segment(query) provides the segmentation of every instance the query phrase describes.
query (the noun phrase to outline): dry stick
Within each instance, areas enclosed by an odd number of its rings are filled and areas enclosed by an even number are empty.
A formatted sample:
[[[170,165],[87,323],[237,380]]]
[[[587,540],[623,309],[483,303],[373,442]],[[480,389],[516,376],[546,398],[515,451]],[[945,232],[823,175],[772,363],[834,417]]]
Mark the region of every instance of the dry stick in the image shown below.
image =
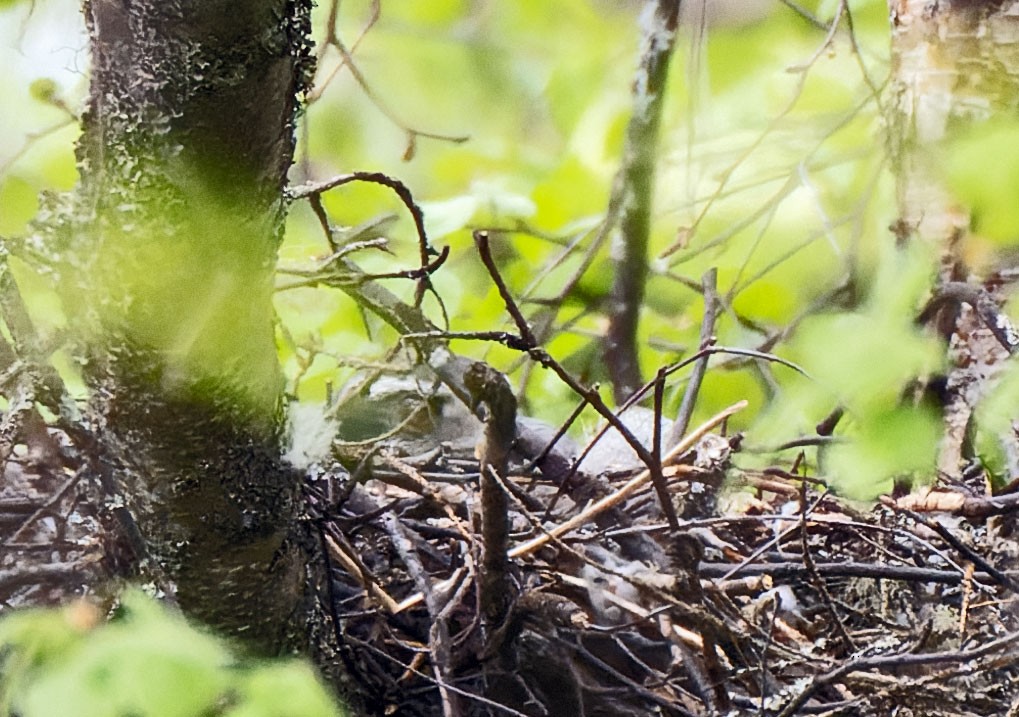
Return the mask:
[[[357,577],[369,594],[380,602],[384,608],[391,612],[397,612],[399,607],[395,601],[367,571],[365,567],[357,563],[339,544],[332,536],[324,533],[324,538],[330,554],[343,568],[348,573]]]
[[[694,365],[674,424],[665,444],[670,446],[677,442],[685,433],[691,419],[696,401],[707,367],[709,355],[705,353]],[[702,288],[704,304],[704,313],[699,340],[701,350],[709,348],[714,342],[714,332],[719,302],[717,294],[717,268],[711,268],[702,276]]]
[[[586,400],[582,399],[567,418],[558,428],[552,438],[547,441],[544,448],[524,467],[524,472],[530,472],[533,468],[541,466],[561,439],[565,436],[567,432],[580,416],[587,404]],[[560,485],[559,492],[561,493],[568,480],[573,475],[553,477],[553,480],[558,480]]]
[[[845,663],[825,674],[815,676],[802,692],[786,705],[777,717],[792,717],[820,689],[839,682],[851,673],[874,669],[897,669],[908,666],[918,666],[945,663],[962,663],[981,658],[997,651],[1002,650],[1019,641],[1019,632],[1012,632],[998,639],[973,649],[933,653],[909,654],[897,654],[869,657],[862,657]]]
[[[506,556],[511,560],[531,554],[545,545],[566,535],[605,511],[620,504],[650,479],[650,470],[645,470],[613,493],[590,505],[574,517],[543,534],[510,550]],[[689,434],[678,444],[666,454],[665,461],[669,460],[685,452],[691,448],[710,431],[731,416],[747,406],[748,402],[744,400],[732,405],[712,417]],[[424,596],[420,593],[416,593],[398,604],[393,612],[400,612],[421,603]],[[446,581],[442,581],[436,587],[443,589]]]
[[[597,501],[586,508],[582,512],[544,534],[516,547],[509,551],[509,558],[518,558],[532,553],[555,538],[559,538],[581,526],[601,513],[621,503],[649,480],[651,472],[647,469],[629,481],[612,494]],[[663,458],[665,462],[684,453],[691,448],[710,431],[728,418],[747,406],[748,402],[744,400],[732,405],[717,414],[699,426],[669,451]]]
[[[1019,583],[992,565],[980,555],[960,540],[940,523],[928,520],[916,512],[904,509],[895,509],[909,517],[916,522],[935,532],[950,546],[959,552],[975,565],[987,573],[1000,585],[1015,593],[1019,593]]]
[[[84,469],[79,469],[72,475],[42,504],[29,516],[23,520],[19,528],[8,538],[3,541],[2,546],[7,548],[17,543],[34,523],[48,514],[52,514],[55,505],[60,501],[74,488],[80,483],[84,474]]]
[[[443,614],[443,606],[439,604],[436,594],[430,588],[427,574],[417,554],[412,550],[411,539],[395,514],[388,511],[383,517],[383,523],[392,540],[393,545],[414,582],[425,594],[425,601],[431,621],[429,633],[429,644],[432,664],[438,678],[439,689],[445,715],[460,714],[462,710],[458,698],[445,689],[452,672],[452,660],[448,619]]]
[[[622,166],[614,193],[622,196],[622,213],[613,246],[615,262],[614,280],[609,300],[609,320],[604,356],[618,404],[642,385],[636,344],[638,323],[649,271],[648,254],[655,162],[669,66],[674,47],[679,13],[680,0],[658,0],[653,14],[644,24],[639,64],[634,79],[633,113],[628,124]]]
[[[761,555],[768,551],[773,546],[780,545],[783,540],[794,531],[800,529],[798,524],[786,529],[762,545],[759,546],[739,563],[731,568],[722,577],[723,580],[727,580],[738,574],[742,573],[746,567],[752,565],[755,560]],[[806,512],[811,513],[827,495],[826,491],[817,498]]]
[[[483,264],[494,283],[507,311],[510,315],[524,344],[529,348],[534,348],[539,345],[529,323],[513,298],[499,271],[491,252],[489,232],[483,230],[473,231],[473,238]]]
[[[365,640],[361,640],[354,636],[348,634],[347,639],[354,647],[370,652],[376,656],[396,665],[404,671],[431,683],[441,684],[436,678],[415,668],[412,664],[408,664],[379,648],[372,642]],[[470,700],[484,705],[495,711],[506,713],[512,717],[531,717],[526,714],[483,696],[456,686],[450,683],[444,685],[445,689],[458,694]]]
[[[823,577],[832,578],[852,577],[950,585],[960,585],[966,573],[949,570],[892,565],[864,562],[828,562],[814,564],[814,570]],[[808,568],[800,561],[754,563],[744,566],[739,573],[747,578],[769,576],[774,580],[795,581],[808,577]],[[724,582],[729,582],[728,574],[732,569],[732,564],[727,562],[700,562],[697,573],[703,578]],[[981,571],[973,574],[973,580],[982,585],[992,585],[996,582],[989,573]]]
[[[415,306],[419,305],[426,290],[431,289],[427,271],[430,263],[430,257],[435,254],[427,238],[423,212],[415,201],[409,188],[402,182],[381,172],[366,172],[360,171],[343,175],[339,175],[323,182],[305,184],[287,189],[286,196],[290,201],[318,196],[325,192],[345,184],[358,181],[382,185],[392,190],[411,213],[418,238],[419,262],[419,270],[418,285],[415,292]],[[332,236],[327,221],[324,226],[327,236]],[[319,215],[320,222],[326,217]]]
[[[985,288],[964,282],[947,282],[939,287],[934,297],[930,300],[916,320],[918,324],[926,323],[932,319],[939,309],[948,303],[964,303],[969,304],[1002,347],[1006,349],[1010,355],[1015,355],[1019,350],[1019,332],[1012,324],[1010,319],[1001,309],[991,294]]]
[[[485,627],[490,633],[485,639],[491,639],[491,632],[504,622],[512,598],[508,576],[507,554],[509,529],[508,498],[498,481],[508,475],[508,457],[516,436],[516,421],[517,403],[510,384],[504,375],[481,361],[471,366],[464,378],[467,387],[476,403],[484,403],[487,408],[484,433],[476,451],[479,462],[482,511],[482,558],[479,579],[479,599]]]
[[[807,484],[803,481],[800,485],[800,494],[799,498],[800,508],[800,533],[802,560],[811,582],[821,598],[822,604],[830,616],[836,633],[846,652],[851,653],[856,651],[856,646],[835,606],[832,596],[816,567],[810,547],[807,522],[808,518],[807,507]]]
[[[660,706],[670,714],[678,714],[684,717],[697,717],[694,713],[686,709],[678,700],[669,699],[655,691],[649,689],[639,682],[627,676],[594,654],[581,642],[573,642],[554,634],[551,638],[558,644],[571,650],[590,664],[600,669],[636,693]]]
[[[650,475],[660,505],[669,525],[674,531],[678,532],[680,527],[679,522],[663,472],[661,422],[662,424],[665,377],[664,371],[659,371],[654,383],[653,402],[653,424],[651,453],[654,459],[654,469]]]
[[[678,529],[679,523],[671,502],[668,498],[667,484],[661,469],[662,463],[639,441],[622,421],[605,403],[596,389],[586,387],[578,381],[544,350],[539,347],[532,330],[509,291],[492,257],[487,231],[475,231],[473,235],[479,254],[520,334],[518,348],[525,350],[530,357],[544,367],[552,370],[563,383],[584,399],[610,424],[615,428],[644,464],[659,495],[664,497],[661,507],[670,525]]]

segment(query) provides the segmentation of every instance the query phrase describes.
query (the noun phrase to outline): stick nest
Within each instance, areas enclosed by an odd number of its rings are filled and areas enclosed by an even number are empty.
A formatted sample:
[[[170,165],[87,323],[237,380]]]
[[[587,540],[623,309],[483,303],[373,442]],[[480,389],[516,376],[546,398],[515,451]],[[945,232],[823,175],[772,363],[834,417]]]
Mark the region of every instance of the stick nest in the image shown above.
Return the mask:
[[[482,610],[483,512],[478,463],[470,451],[447,442],[412,456],[394,442],[350,450],[343,465],[316,471],[308,483],[309,510],[316,516],[332,571],[331,602],[349,663],[376,714],[425,715],[1006,715],[1019,711],[1019,635],[1011,602],[1016,588],[1013,498],[987,498],[981,486],[944,486],[862,508],[830,494],[823,484],[779,467],[755,472],[739,468],[740,439],[715,428],[662,466],[680,528],[669,527],[650,481],[640,481],[642,468],[592,470],[551,477],[516,455],[500,484],[508,499],[509,553],[505,582],[509,609],[497,625]],[[571,531],[556,532],[600,501],[607,506]]]

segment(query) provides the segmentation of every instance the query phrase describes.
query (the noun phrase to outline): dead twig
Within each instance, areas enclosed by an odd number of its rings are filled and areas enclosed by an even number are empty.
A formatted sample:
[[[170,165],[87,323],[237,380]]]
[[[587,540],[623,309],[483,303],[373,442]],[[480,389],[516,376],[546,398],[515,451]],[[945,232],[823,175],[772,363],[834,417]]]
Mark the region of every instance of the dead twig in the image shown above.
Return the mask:
[[[665,477],[661,474],[661,462],[633,434],[618,415],[607,406],[596,388],[586,387],[577,380],[557,361],[537,345],[533,332],[509,291],[491,255],[488,232],[475,230],[474,239],[483,262],[497,288],[502,299],[519,332],[517,345],[539,364],[552,370],[562,382],[588,403],[617,431],[645,465],[653,483],[664,498],[661,502],[661,506],[671,526],[679,526],[671,502],[667,496]]]
[[[814,694],[825,687],[837,683],[852,673],[876,669],[899,669],[906,666],[917,666],[947,663],[961,663],[971,661],[1001,651],[1019,641],[1019,632],[1013,632],[998,639],[973,649],[932,653],[907,655],[899,654],[871,657],[863,657],[848,661],[836,668],[822,675],[815,676],[807,686],[783,708],[777,717],[790,717],[798,712]]]
[[[555,538],[559,538],[583,525],[606,510],[619,504],[649,480],[651,471],[646,470],[626,483],[612,494],[594,503],[569,520],[557,526],[548,532],[512,549],[509,554],[511,558],[518,558],[532,553]],[[666,454],[663,458],[666,461],[689,450],[705,435],[728,418],[747,406],[747,401],[741,401],[723,410],[696,428]]]
[[[705,353],[694,362],[677,416],[666,442],[666,446],[671,446],[681,439],[689,425],[701,384],[705,375],[710,354]],[[702,292],[704,304],[704,312],[699,340],[699,352],[709,348],[714,344],[714,334],[719,305],[719,298],[717,292],[717,269],[712,268],[702,276]]]

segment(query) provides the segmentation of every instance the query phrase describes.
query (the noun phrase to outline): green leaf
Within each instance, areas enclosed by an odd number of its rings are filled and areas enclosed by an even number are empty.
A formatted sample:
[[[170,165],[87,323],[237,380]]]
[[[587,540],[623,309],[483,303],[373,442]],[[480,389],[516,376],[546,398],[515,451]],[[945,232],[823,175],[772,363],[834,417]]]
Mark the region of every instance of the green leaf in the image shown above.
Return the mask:
[[[18,177],[11,177],[0,181],[0,224],[0,235],[15,235],[21,233],[38,210],[37,189]]]
[[[949,185],[971,211],[973,228],[978,233],[998,243],[1012,245],[1019,243],[1019,205],[1016,201],[1016,193],[1019,186],[1019,123],[1008,121],[984,123],[950,144],[947,163]]]
[[[294,661],[266,667],[256,668],[245,674],[238,689],[238,704],[223,713],[223,717],[338,717],[342,714],[336,707],[310,667],[305,663]]]
[[[160,605],[138,593],[128,593],[125,597],[122,617],[82,641],[72,659],[56,659],[25,691],[17,705],[23,717],[48,717],[73,714],[77,717],[103,717],[120,714],[143,715],[147,717],[191,717],[205,713],[213,707],[230,683],[229,675],[221,669],[233,662],[225,646],[188,625],[180,618],[169,615]]]
[[[57,96],[58,86],[57,82],[51,78],[43,78],[35,79],[29,86],[29,94],[35,100],[47,104],[52,104]]]
[[[419,205],[424,215],[426,228],[428,236],[433,242],[465,227],[470,223],[478,208],[478,199],[473,196],[458,196],[450,199],[438,201],[422,201]]]
[[[838,490],[849,497],[860,499],[870,499],[890,489],[893,477],[917,475],[929,476],[933,472],[940,426],[936,416],[926,410],[902,407],[890,411],[874,413],[856,421],[858,430],[849,441],[832,446],[825,460],[825,466]]]
[[[63,714],[78,717],[209,717],[214,714],[235,717],[339,717],[344,713],[336,707],[308,663],[293,660],[252,664],[237,660],[223,642],[187,623],[182,617],[137,590],[125,593],[117,617],[104,624],[97,609],[82,602],[59,610],[40,609],[11,614],[0,620],[0,714],[24,717],[52,717]]]

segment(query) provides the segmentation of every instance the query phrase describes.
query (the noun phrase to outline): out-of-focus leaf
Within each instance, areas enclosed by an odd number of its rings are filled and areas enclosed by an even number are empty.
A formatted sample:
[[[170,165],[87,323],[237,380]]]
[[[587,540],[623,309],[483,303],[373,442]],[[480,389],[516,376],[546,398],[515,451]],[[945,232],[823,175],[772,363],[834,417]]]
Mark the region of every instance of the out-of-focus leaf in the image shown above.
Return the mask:
[[[220,669],[232,663],[229,653],[220,643],[186,625],[182,619],[169,617],[159,605],[132,592],[125,597],[124,616],[83,639],[72,659],[56,660],[27,688],[18,704],[23,717],[47,717],[64,714],[80,717],[106,717],[112,714],[131,714],[158,717],[193,717],[209,710],[229,684],[229,677]]]
[[[17,177],[11,177],[0,181],[0,234],[9,236],[19,234],[23,231],[38,209],[37,190],[28,183]]]
[[[1016,188],[1019,184],[1019,123],[1011,122],[983,123],[976,129],[954,141],[950,146],[947,163],[950,186],[972,212],[974,230],[998,243],[1013,245],[1019,243],[1019,204],[1015,202]]]
[[[269,667],[255,668],[244,676],[238,689],[238,704],[223,713],[223,717],[338,717],[338,711],[314,673],[307,664],[299,662],[289,662]]]
[[[502,182],[477,181],[472,184],[471,195],[476,199],[478,214],[475,221],[483,225],[503,221],[517,219],[526,219],[532,216],[536,210],[535,202],[528,196],[505,187]]]
[[[235,717],[339,717],[343,713],[334,705],[308,664],[296,661],[250,664],[234,657],[225,643],[199,630],[141,592],[129,591],[124,595],[117,617],[105,624],[97,607],[81,603],[57,610],[37,609],[5,616],[0,622],[0,711],[26,717],[73,715],[77,717],[110,717],[118,714],[139,717],[203,717],[214,714]]]
[[[794,287],[787,283],[782,283],[771,281],[761,280],[756,282],[739,292],[733,302],[733,309],[745,316],[756,321],[765,321],[777,324],[791,319],[799,304],[794,291]]]
[[[851,440],[835,444],[826,456],[823,468],[829,473],[839,492],[854,498],[869,499],[890,489],[892,479],[899,476],[930,475],[934,469],[940,424],[935,415],[922,409],[903,407],[884,412],[872,413],[857,423],[857,430],[851,433]]]
[[[435,240],[464,228],[470,223],[478,208],[478,199],[472,196],[460,196],[445,200],[420,202],[420,206],[424,214],[429,238]]]
[[[906,383],[918,375],[924,375],[939,365],[941,356],[936,341],[922,335],[912,326],[871,314],[839,314],[807,321],[796,343],[803,347],[801,359],[812,376],[835,393],[840,403],[850,410],[868,414],[875,409],[892,405],[898,401]]]
[[[48,104],[52,103],[57,96],[58,86],[57,82],[51,78],[37,78],[30,84],[29,89],[30,96],[37,101]]]

